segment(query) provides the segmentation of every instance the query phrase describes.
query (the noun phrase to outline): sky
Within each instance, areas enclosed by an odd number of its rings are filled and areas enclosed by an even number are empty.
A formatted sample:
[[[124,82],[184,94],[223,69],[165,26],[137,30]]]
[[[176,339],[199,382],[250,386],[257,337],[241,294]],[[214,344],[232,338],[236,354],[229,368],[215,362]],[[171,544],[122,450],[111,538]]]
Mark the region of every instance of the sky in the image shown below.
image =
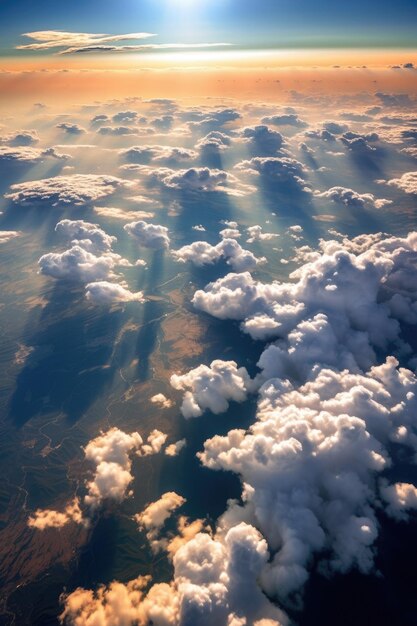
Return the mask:
[[[156,34],[154,43],[228,43],[240,48],[331,47],[414,47],[417,42],[417,3],[413,0],[382,0],[339,2],[324,0],[319,3],[312,0],[190,0],[121,0],[75,0],[70,3],[51,0],[40,0],[35,4],[29,0],[1,0],[0,5],[0,52],[3,56],[16,54],[15,46],[25,43],[22,34],[39,30],[56,30],[116,34],[144,31]],[[21,50],[18,54],[28,53]]]
[[[415,567],[417,552],[417,0],[0,0],[0,624],[22,626],[347,626],[416,626]]]

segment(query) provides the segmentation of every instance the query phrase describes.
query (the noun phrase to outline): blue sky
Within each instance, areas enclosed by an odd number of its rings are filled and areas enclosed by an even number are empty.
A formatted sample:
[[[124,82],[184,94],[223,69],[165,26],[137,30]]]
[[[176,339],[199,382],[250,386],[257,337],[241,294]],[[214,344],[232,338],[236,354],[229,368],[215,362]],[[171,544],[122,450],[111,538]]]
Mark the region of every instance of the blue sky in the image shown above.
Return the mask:
[[[158,34],[157,42],[208,42],[225,41],[241,47],[331,46],[336,45],[351,47],[362,46],[383,46],[414,47],[417,43],[417,0],[398,0],[394,2],[386,0],[352,0],[345,2],[330,0],[315,1],[311,0],[117,0],[73,0],[69,2],[53,0],[0,0],[0,34],[2,52],[10,52],[17,43],[24,43],[20,38],[21,33],[38,30],[72,30],[86,32],[120,33],[147,30]]]

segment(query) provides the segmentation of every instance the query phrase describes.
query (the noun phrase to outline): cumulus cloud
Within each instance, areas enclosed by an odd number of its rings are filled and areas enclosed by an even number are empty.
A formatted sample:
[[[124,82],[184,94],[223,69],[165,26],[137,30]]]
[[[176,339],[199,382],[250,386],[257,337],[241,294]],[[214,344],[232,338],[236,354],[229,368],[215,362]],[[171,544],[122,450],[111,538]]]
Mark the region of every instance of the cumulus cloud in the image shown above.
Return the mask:
[[[136,222],[129,223],[124,226],[124,230],[140,245],[144,247],[156,250],[159,249],[169,249],[170,240],[167,228],[161,225],[150,224],[143,221],[138,221]]]
[[[164,409],[170,408],[173,404],[172,400],[168,399],[164,394],[160,393],[158,393],[151,397],[150,400],[153,404],[156,404],[162,408],[166,408]]]
[[[146,443],[143,444],[138,452],[138,456],[150,456],[159,453],[162,449],[167,439],[167,434],[164,433],[156,429],[154,429],[149,435],[146,440]]]
[[[123,281],[122,284],[108,280],[120,280],[120,276],[115,271],[117,267],[124,267],[132,265],[125,259],[112,251],[112,246],[118,240],[113,236],[109,235],[97,225],[83,220],[76,220],[64,219],[57,223],[55,230],[60,236],[71,241],[71,247],[62,252],[53,252],[45,254],[38,261],[40,273],[59,280],[67,280],[85,284],[86,296],[91,303],[101,305],[123,304],[129,302],[144,302],[143,292],[131,292]]]
[[[58,153],[55,148],[50,148],[43,150],[31,147],[16,147],[0,146],[0,163],[18,164],[29,165],[35,164],[43,161],[47,158],[54,158],[60,160],[67,160],[71,158],[69,155]]]
[[[285,626],[287,621],[284,615],[266,599],[257,586],[256,581],[263,566],[269,557],[266,543],[256,529],[246,524],[241,524],[229,532],[223,542],[211,538],[208,533],[200,532],[180,547],[173,556],[174,578],[170,584],[157,584],[145,590],[150,581],[149,577],[136,579],[126,584],[112,583],[108,588],[102,587],[96,593],[79,588],[65,598],[65,608],[60,620],[79,626],[85,626],[89,623],[98,623],[102,626],[109,626],[122,617],[126,624],[137,624],[141,626],[151,623],[162,626],[228,626],[245,623],[235,617],[244,613],[254,622],[259,615],[265,615],[264,626]]]
[[[87,247],[92,251],[107,251],[111,250],[112,246],[116,241],[116,237],[109,235],[96,224],[90,223],[83,220],[77,220],[63,219],[56,224],[55,231],[60,235],[70,240],[75,244],[81,244],[85,247]]]
[[[407,172],[400,177],[386,181],[387,185],[396,187],[402,191],[409,194],[417,194],[417,172]]]
[[[174,443],[169,445],[165,448],[165,454],[170,457],[174,457],[177,456],[186,445],[186,439],[181,439]]]
[[[190,261],[196,265],[201,266],[213,264],[222,259],[236,271],[246,271],[255,267],[259,264],[267,262],[264,257],[260,258],[256,257],[253,253],[241,247],[235,239],[226,238],[214,246],[204,241],[198,241],[173,251],[172,254],[177,261],[183,262]]]
[[[253,187],[243,183],[235,176],[223,170],[204,168],[194,168],[175,171],[167,168],[161,168],[158,170],[151,170],[149,174],[152,179],[160,183],[167,188],[190,193],[219,192],[237,196],[243,196],[254,191]]]
[[[279,132],[272,130],[266,125],[259,125],[254,127],[247,127],[242,129],[239,133],[243,140],[249,144],[252,150],[256,155],[260,156],[272,154],[276,154],[284,146],[285,142],[284,138]]]
[[[410,428],[416,403],[415,393],[417,380],[409,370],[397,369],[398,362],[390,357],[385,364],[374,367],[365,374],[323,369],[311,374],[310,381],[297,389],[283,379],[269,379],[260,390],[257,420],[248,431],[234,430],[224,437],[216,436],[205,443],[205,450],[200,456],[204,465],[213,469],[230,470],[240,475],[244,487],[243,506],[232,503],[219,525],[225,531],[241,519],[256,526],[275,555],[263,569],[260,576],[262,588],[272,597],[283,598],[301,589],[308,577],[308,570],[314,554],[320,554],[322,572],[345,572],[354,567],[367,574],[372,569],[378,528],[375,508],[379,506],[377,477],[390,463],[387,444],[394,439],[399,428],[405,428],[410,433],[406,445],[415,445]]]
[[[0,136],[0,144],[6,144],[13,147],[28,146],[35,144],[39,142],[39,136],[35,130],[18,130],[13,132],[6,135]]]
[[[304,177],[306,176],[306,169],[304,165],[298,161],[294,159],[286,157],[255,157],[251,159],[239,162],[235,168],[247,174],[255,175],[259,175],[268,182],[282,186],[293,186],[301,189],[306,190],[306,182]]]
[[[416,321],[416,281],[411,270],[417,255],[417,234],[411,233],[405,238],[385,238],[381,235],[360,237],[352,240],[321,242],[321,249],[311,261],[302,266],[291,275],[292,282],[266,284],[255,281],[249,273],[231,274],[208,285],[205,290],[198,290],[193,297],[194,306],[221,319],[242,319],[242,329],[256,339],[282,338],[281,344],[272,350],[278,376],[281,367],[291,366],[304,371],[318,362],[354,369],[359,366],[366,369],[375,361],[375,349],[387,349],[388,345],[404,346],[400,340],[400,321]]]
[[[62,130],[68,134],[73,135],[80,135],[85,133],[86,131],[84,128],[77,124],[73,123],[67,123],[63,122],[56,125],[58,129]]]
[[[128,434],[116,428],[111,428],[107,433],[102,433],[97,437],[89,442],[84,450],[86,459],[94,464],[93,477],[86,485],[88,493],[85,497],[85,504],[94,511],[101,506],[104,501],[109,499],[119,502],[129,495],[128,488],[133,479],[131,468],[132,464],[130,455],[141,449],[143,442],[142,437],[136,432]]]
[[[265,241],[272,240],[280,235],[276,233],[263,232],[263,228],[259,225],[255,225],[247,228],[246,230],[249,236],[247,240],[248,243],[252,243],[256,241]]]
[[[380,489],[382,498],[388,505],[386,509],[387,514],[396,519],[406,521],[409,519],[409,511],[417,509],[417,489],[414,485],[407,483],[397,483],[392,485],[388,485],[386,480],[382,480]]]
[[[186,499],[174,492],[167,492],[158,500],[149,504],[141,513],[135,515],[135,519],[141,529],[145,531],[147,539],[153,552],[157,553],[167,548],[168,542],[166,538],[161,537],[161,532],[166,521],[171,517],[174,512],[186,502]]]
[[[212,131],[199,140],[196,145],[196,148],[200,150],[206,154],[208,153],[212,153],[216,154],[225,150],[231,146],[232,140],[230,136],[222,132],[218,131]]]
[[[9,241],[14,239],[22,234],[20,231],[0,231],[0,244],[5,243]]]
[[[131,163],[146,164],[150,162],[162,162],[169,164],[180,163],[197,159],[197,152],[189,149],[178,147],[155,145],[144,145],[142,146],[134,146],[119,152],[119,156],[125,161]]]
[[[261,120],[265,124],[269,124],[279,126],[290,126],[298,128],[303,128],[308,125],[306,122],[299,118],[297,114],[292,113],[290,114],[282,114],[265,117]]]
[[[338,204],[342,204],[351,208],[363,208],[370,207],[381,208],[391,203],[391,200],[381,199],[377,199],[373,194],[369,193],[360,194],[360,193],[348,188],[337,186],[339,187],[333,187],[323,192],[315,192],[315,197],[322,199],[328,199]]]
[[[72,522],[79,524],[83,522],[83,517],[78,498],[74,498],[74,500],[68,504],[62,512],[48,509],[38,509],[28,518],[28,526],[42,531],[49,528],[61,528]]]
[[[181,407],[181,411],[185,418],[200,417],[206,409],[216,414],[226,411],[229,405],[229,401],[242,402],[246,399],[248,391],[252,385],[248,372],[245,368],[239,368],[234,361],[214,360],[210,366],[201,365],[185,374],[180,375],[176,374],[171,376],[170,383],[174,389],[185,392]]]
[[[132,186],[130,182],[113,176],[76,174],[69,176],[55,176],[55,177],[15,184],[10,187],[11,191],[4,196],[16,204],[24,205],[37,205],[45,207],[65,207],[69,205],[80,206],[92,203],[112,195],[120,188]]]
[[[86,295],[87,299],[95,304],[104,305],[116,303],[138,302],[143,303],[145,299],[142,291],[134,292],[119,284],[106,281],[97,281],[86,284]]]

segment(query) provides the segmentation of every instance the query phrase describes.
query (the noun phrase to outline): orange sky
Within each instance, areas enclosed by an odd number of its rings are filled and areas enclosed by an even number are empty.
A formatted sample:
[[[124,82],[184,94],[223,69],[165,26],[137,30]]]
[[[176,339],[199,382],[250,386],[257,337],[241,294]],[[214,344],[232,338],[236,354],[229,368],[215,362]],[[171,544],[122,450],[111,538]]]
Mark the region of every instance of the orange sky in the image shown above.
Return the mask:
[[[404,69],[396,70],[389,66],[417,61],[417,51],[334,50],[253,52],[227,51],[137,55],[67,56],[54,56],[31,58],[9,58],[1,62],[0,87],[3,106],[13,99],[59,101],[86,101],[92,98],[116,98],[130,96],[155,97],[211,97],[224,96],[250,98],[256,96],[279,101],[289,89],[310,93],[354,93],[362,90],[373,91],[383,90],[417,92],[417,71]]]

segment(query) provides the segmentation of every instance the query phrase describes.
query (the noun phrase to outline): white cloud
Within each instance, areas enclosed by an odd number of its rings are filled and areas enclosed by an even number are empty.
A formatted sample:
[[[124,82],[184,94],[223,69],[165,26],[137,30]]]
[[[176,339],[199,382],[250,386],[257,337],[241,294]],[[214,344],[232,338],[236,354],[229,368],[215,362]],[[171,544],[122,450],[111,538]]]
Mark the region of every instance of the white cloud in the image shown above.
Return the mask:
[[[5,144],[16,147],[21,146],[29,146],[39,142],[39,136],[35,130],[17,130],[6,135],[0,136],[0,144]]]
[[[121,501],[129,495],[128,488],[133,479],[131,468],[132,464],[130,454],[141,449],[143,442],[142,437],[136,432],[128,434],[116,428],[112,428],[89,442],[85,449],[85,458],[94,464],[94,477],[86,484],[88,492],[84,499],[87,506],[93,510],[98,509],[106,499]]]
[[[157,170],[151,170],[149,174],[155,180],[161,183],[164,187],[181,191],[202,193],[207,192],[221,192],[237,196],[243,196],[254,191],[253,187],[243,183],[235,176],[225,171],[216,169],[204,168],[194,168],[175,171],[164,168]]]
[[[170,457],[173,457],[177,456],[186,445],[186,439],[182,439],[180,440],[179,440],[173,444],[168,445],[165,449],[165,454]]]
[[[377,199],[372,193],[365,193],[361,194],[351,189],[339,186],[333,187],[323,192],[315,192],[315,197],[322,199],[328,199],[336,203],[344,205],[351,208],[361,208],[370,207],[381,208],[391,203],[391,200],[381,199]]]
[[[203,464],[212,469],[230,470],[240,475],[244,488],[243,507],[233,503],[220,522],[224,532],[238,523],[239,518],[258,527],[275,557],[263,568],[260,578],[262,587],[269,596],[282,598],[301,589],[309,576],[308,571],[314,554],[322,554],[321,571],[345,572],[354,567],[365,573],[373,568],[374,544],[379,530],[375,509],[378,505],[378,488],[377,477],[390,463],[387,446],[399,428],[410,429],[416,407],[417,380],[409,370],[397,369],[398,363],[391,357],[385,364],[373,368],[365,374],[323,369],[311,373],[309,381],[298,389],[283,379],[269,379],[260,390],[257,421],[247,430],[234,430],[224,437],[216,436],[205,443],[205,450],[200,456]],[[410,434],[405,444],[415,446],[417,439]]]
[[[248,391],[252,388],[252,382],[246,369],[238,367],[234,361],[214,360],[210,366],[201,365],[185,374],[181,375],[175,374],[171,376],[170,383],[174,389],[185,392],[181,407],[181,411],[185,418],[200,417],[207,408],[215,414],[226,412],[230,401],[242,402],[246,399]]]
[[[119,35],[94,34],[88,33],[57,31],[51,29],[46,31],[36,31],[25,33],[21,35],[31,40],[35,43],[23,44],[15,47],[18,49],[41,50],[46,50],[58,48],[65,48],[64,52],[69,52],[71,48],[88,48],[92,46],[98,46],[109,43],[127,40],[144,39],[155,36],[154,34],[145,32],[137,33],[131,33]]]
[[[124,227],[125,231],[143,247],[154,249],[169,249],[170,239],[168,235],[168,229],[161,225],[149,224],[143,221],[137,221],[125,225]]]
[[[403,174],[400,178],[397,178],[386,181],[389,186],[394,186],[408,194],[417,194],[417,172],[408,172]]]
[[[409,511],[417,509],[417,489],[414,485],[407,483],[397,483],[389,486],[386,481],[382,481],[381,486],[381,496],[388,505],[386,512],[392,517],[399,520],[407,521],[409,518]]]
[[[146,442],[141,447],[138,452],[138,456],[150,456],[159,453],[162,449],[166,442],[168,435],[156,429],[154,429],[149,435],[146,440]]]
[[[126,186],[133,186],[127,181],[113,176],[97,175],[87,175],[75,174],[71,176],[61,176],[11,185],[11,192],[4,194],[6,198],[22,205],[38,205],[44,207],[64,207],[69,205],[80,206],[95,202],[113,194],[119,189]]]
[[[115,277],[115,268],[122,260],[120,256],[110,252],[97,255],[78,244],[75,245],[61,253],[48,253],[42,256],[39,260],[40,273],[56,279],[64,279],[89,283],[108,279],[110,277]]]
[[[264,257],[260,258],[256,257],[253,253],[241,247],[239,243],[234,239],[226,238],[214,246],[204,241],[198,241],[187,245],[177,250],[172,251],[172,254],[177,261],[183,262],[190,261],[199,266],[209,265],[217,262],[222,259],[236,271],[246,271],[255,267],[259,264],[267,262]]]
[[[119,152],[119,156],[126,162],[131,163],[145,164],[151,162],[159,163],[160,162],[164,162],[168,164],[173,163],[180,163],[188,161],[195,160],[198,156],[196,151],[184,148],[178,147],[155,145],[144,145],[142,146],[133,146]]]
[[[156,404],[165,409],[170,408],[173,404],[172,400],[168,399],[164,394],[160,393],[158,393],[151,397],[150,400],[153,404]]]
[[[0,231],[0,244],[5,243],[21,235],[22,233],[18,231]]]
[[[270,348],[278,373],[281,367],[295,367],[300,375],[317,362],[353,368],[360,366],[366,369],[375,361],[375,349],[386,350],[389,344],[404,348],[400,340],[400,321],[417,322],[417,282],[412,270],[417,254],[417,233],[411,233],[405,238],[385,238],[381,235],[361,237],[351,240],[321,242],[321,251],[314,259],[297,269],[291,276],[292,282],[266,284],[255,281],[249,273],[229,274],[195,293],[193,300],[195,307],[222,319],[242,319],[242,329],[254,338],[261,339],[281,337],[282,341]]]
[[[174,512],[186,502],[186,499],[174,492],[168,492],[163,494],[159,500],[151,503],[139,514],[135,515],[135,519],[141,529],[145,530],[147,539],[153,552],[157,553],[167,548],[168,542],[167,538],[161,536],[161,532],[166,521],[171,517]]]
[[[35,164],[43,161],[47,158],[53,158],[64,161],[72,158],[68,155],[56,152],[55,148],[50,148],[43,150],[29,146],[19,147],[0,146],[0,162],[6,163],[23,164],[29,165],[30,164]]]
[[[247,240],[248,243],[252,243],[256,241],[265,241],[272,240],[280,235],[276,233],[263,232],[263,228],[259,225],[255,225],[247,228],[246,230],[249,236]]]
[[[28,526],[41,531],[50,528],[61,528],[72,522],[79,524],[83,522],[83,517],[78,498],[74,498],[74,500],[68,504],[67,504],[63,512],[47,509],[37,509],[28,519]]]
[[[105,305],[116,303],[136,302],[143,303],[145,300],[143,292],[133,292],[119,284],[106,281],[97,281],[86,284],[86,298],[95,304]]]

